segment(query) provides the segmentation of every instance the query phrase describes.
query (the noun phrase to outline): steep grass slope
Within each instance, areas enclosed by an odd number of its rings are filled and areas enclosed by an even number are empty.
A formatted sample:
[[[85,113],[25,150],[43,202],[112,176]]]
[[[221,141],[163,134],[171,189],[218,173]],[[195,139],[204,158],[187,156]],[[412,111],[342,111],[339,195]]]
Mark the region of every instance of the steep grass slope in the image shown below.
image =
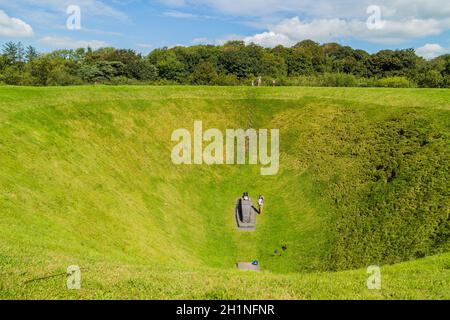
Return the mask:
[[[364,270],[339,273],[310,273],[388,264],[449,251],[449,156],[450,94],[448,90],[412,90],[303,88],[115,87],[27,88],[0,87],[0,247],[1,289],[3,297],[56,297],[229,298],[404,297],[448,297],[448,254],[386,268],[393,279],[388,293],[372,293],[364,290]],[[202,120],[204,128],[280,128],[280,173],[275,176],[260,176],[258,166],[175,166],[171,161],[171,132],[179,127],[193,130],[194,120]],[[236,233],[233,217],[234,200],[244,191],[266,195],[267,205],[254,233]],[[71,263],[83,268],[83,290],[75,294],[64,291],[64,281],[57,277],[29,282],[33,279],[62,272]],[[258,259],[266,272],[260,275],[242,274],[233,271],[234,262]],[[280,256],[272,254],[284,244],[289,248]],[[414,279],[408,273],[409,267],[424,278]],[[239,289],[245,283],[248,294]],[[347,281],[344,291],[336,290]]]

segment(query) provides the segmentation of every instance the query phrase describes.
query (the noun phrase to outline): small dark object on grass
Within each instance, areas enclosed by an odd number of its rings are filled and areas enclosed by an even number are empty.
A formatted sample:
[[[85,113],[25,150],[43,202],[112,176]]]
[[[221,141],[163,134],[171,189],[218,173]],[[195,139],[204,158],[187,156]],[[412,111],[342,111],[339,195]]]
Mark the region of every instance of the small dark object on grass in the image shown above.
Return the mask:
[[[282,246],[282,250],[285,251],[287,250],[287,244],[285,244]]]

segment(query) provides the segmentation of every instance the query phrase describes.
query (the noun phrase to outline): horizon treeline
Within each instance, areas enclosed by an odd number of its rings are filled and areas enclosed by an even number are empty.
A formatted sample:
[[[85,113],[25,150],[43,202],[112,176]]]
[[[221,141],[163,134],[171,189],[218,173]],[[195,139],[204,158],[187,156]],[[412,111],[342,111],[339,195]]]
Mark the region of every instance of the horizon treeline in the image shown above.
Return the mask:
[[[160,84],[221,85],[256,85],[258,76],[262,78],[262,85],[335,86],[429,87],[434,88],[450,88],[450,53],[430,60],[426,60],[416,55],[414,49],[390,50],[382,50],[373,54],[336,43],[319,44],[311,40],[304,40],[291,47],[278,46],[273,48],[266,48],[253,44],[246,44],[242,41],[230,41],[222,45],[199,45],[187,47],[182,46],[155,49],[145,56],[130,49],[102,48],[95,50],[88,48],[57,50],[47,53],[39,53],[33,46],[25,46],[20,42],[9,42],[2,45],[0,59],[0,84],[38,86],[100,84]]]

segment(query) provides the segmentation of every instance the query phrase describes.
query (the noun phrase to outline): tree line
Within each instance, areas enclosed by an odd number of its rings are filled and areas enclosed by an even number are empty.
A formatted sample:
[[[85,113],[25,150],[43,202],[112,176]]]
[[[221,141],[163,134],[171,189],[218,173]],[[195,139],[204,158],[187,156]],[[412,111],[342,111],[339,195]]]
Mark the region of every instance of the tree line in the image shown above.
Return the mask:
[[[48,53],[39,53],[33,46],[25,46],[20,42],[8,42],[2,46],[0,58],[0,83],[11,85],[49,86],[56,85],[105,84],[180,84],[203,85],[249,85],[261,76],[262,85],[348,86],[424,87],[450,87],[450,54],[443,55],[431,60],[426,60],[416,55],[414,49],[390,50],[382,50],[373,54],[336,43],[319,44],[311,40],[304,40],[291,47],[278,46],[273,48],[266,48],[253,44],[246,44],[242,41],[230,41],[222,45],[199,45],[187,47],[181,46],[155,49],[146,56],[130,49],[102,48],[95,50],[89,48],[58,50]]]

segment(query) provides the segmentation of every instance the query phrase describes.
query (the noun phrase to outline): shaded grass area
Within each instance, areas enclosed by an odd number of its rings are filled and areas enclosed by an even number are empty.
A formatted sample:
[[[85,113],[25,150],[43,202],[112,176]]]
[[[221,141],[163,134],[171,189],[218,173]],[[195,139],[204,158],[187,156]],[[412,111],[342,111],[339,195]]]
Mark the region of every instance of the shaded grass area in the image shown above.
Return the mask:
[[[448,298],[448,254],[387,267],[387,287],[377,293],[365,290],[366,269],[333,273],[325,271],[364,267],[373,264],[383,265],[445,252],[449,250],[449,108],[450,94],[448,90],[328,88],[99,87],[57,88],[0,88],[0,243],[1,293],[3,297],[50,298],[209,298]],[[174,166],[170,160],[172,130],[183,127],[192,131],[194,120],[202,120],[204,128],[280,128],[280,174],[262,177],[257,166]],[[233,215],[234,201],[244,190],[254,197],[263,193],[267,201],[264,214],[259,216],[255,233],[236,232]],[[63,271],[71,263],[88,269],[82,291],[74,294],[63,290],[64,281],[56,277],[23,285],[26,280]],[[235,262],[259,260],[264,271],[261,275],[236,273],[233,269]],[[273,254],[285,244],[289,248],[280,256]]]

